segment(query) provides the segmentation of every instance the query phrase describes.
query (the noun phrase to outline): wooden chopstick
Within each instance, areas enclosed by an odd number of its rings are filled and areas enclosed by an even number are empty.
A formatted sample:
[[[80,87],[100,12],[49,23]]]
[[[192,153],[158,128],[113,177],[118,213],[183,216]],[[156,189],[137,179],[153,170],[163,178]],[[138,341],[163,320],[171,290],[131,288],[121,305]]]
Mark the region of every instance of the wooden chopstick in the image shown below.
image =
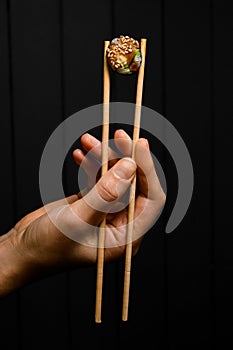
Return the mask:
[[[104,41],[104,55],[103,80],[103,112],[102,135],[102,162],[101,177],[107,172],[108,168],[108,154],[109,132],[109,112],[110,90],[110,77],[107,60],[107,49],[110,43],[109,41]],[[104,258],[105,231],[106,223],[106,216],[101,223],[99,232],[97,254],[97,267],[96,294],[95,317],[95,323],[101,323],[102,296],[103,282]]]
[[[132,250],[133,229],[136,183],[136,176],[135,176],[131,185],[130,189],[128,213],[128,221],[126,241],[125,266],[123,299],[122,314],[122,320],[127,322],[128,318],[129,297],[131,268]],[[109,113],[110,91],[110,77],[107,59],[107,49],[110,43],[109,41],[104,41],[104,58],[103,81],[103,113],[102,136],[102,162],[101,177],[108,171],[108,154],[109,132]],[[101,223],[99,232],[97,252],[97,268],[96,291],[95,320],[96,323],[101,323],[102,299],[103,282],[104,260],[105,229],[106,225],[106,216]],[[132,159],[135,159],[135,144],[139,137],[140,127],[143,86],[145,65],[146,49],[146,45],[147,39],[141,39],[141,48],[142,62],[138,74],[134,123],[133,137],[132,154]]]
[[[129,297],[130,283],[131,266],[132,252],[132,248],[133,230],[135,202],[136,180],[136,176],[135,176],[131,185],[130,190],[128,212],[128,221],[126,243],[125,263],[124,282],[123,298],[122,313],[122,320],[127,322],[128,318]],[[146,46],[147,39],[141,39],[141,48],[142,62],[140,68],[139,68],[137,84],[136,101],[134,121],[133,139],[132,152],[132,159],[135,159],[135,144],[139,137],[141,114],[142,97],[143,91],[144,72],[145,68]]]

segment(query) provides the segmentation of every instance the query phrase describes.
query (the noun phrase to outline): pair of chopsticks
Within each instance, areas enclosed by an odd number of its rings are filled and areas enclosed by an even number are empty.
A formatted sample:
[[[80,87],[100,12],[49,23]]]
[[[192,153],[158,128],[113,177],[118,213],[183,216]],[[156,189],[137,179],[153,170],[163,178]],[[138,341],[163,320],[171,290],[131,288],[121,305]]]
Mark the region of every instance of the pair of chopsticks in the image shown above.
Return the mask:
[[[122,318],[123,322],[128,320],[129,297],[131,268],[132,250],[133,229],[136,185],[136,175],[133,180],[130,188],[128,212],[128,221],[126,243],[125,260],[124,283],[123,295]],[[108,152],[109,130],[109,124],[110,80],[110,76],[107,59],[107,49],[110,43],[109,41],[104,41],[104,58],[103,81],[103,110],[102,133],[102,160],[101,177],[108,171]],[[100,324],[101,320],[102,298],[104,262],[104,248],[105,238],[106,216],[101,223],[99,232],[97,254],[97,265],[96,288],[95,322]],[[135,113],[134,118],[133,140],[132,153],[132,159],[135,159],[135,144],[139,137],[140,127],[141,111],[143,87],[146,51],[146,45],[147,39],[141,39],[141,46],[140,48],[142,57],[142,61],[138,73]]]

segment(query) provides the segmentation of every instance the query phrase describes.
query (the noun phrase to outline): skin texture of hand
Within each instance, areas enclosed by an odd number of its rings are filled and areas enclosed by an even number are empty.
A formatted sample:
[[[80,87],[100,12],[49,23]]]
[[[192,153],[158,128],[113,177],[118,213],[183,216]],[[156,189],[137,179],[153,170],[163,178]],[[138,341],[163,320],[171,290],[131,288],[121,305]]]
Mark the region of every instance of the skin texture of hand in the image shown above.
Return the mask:
[[[115,145],[123,156],[119,161],[119,155],[109,148],[109,171],[96,182],[95,174],[101,159],[101,142],[88,134],[82,135],[81,142],[83,150],[77,149],[73,152],[74,161],[83,168],[88,177],[87,186],[84,192],[67,198],[66,204],[63,199],[49,204],[29,214],[20,220],[11,231],[0,237],[0,296],[4,296],[30,282],[50,274],[72,268],[94,264],[97,258],[97,245],[98,226],[106,215],[106,237],[105,262],[119,259],[124,256],[127,219],[127,207],[122,208],[133,178],[137,173],[137,189],[135,205],[135,216],[133,250],[134,255],[138,252],[143,235],[153,223],[160,213],[165,203],[165,195],[160,185],[151,156],[147,140],[139,139],[135,147],[135,162],[130,157],[132,146],[132,139],[122,130],[117,130],[114,137]],[[61,232],[61,226],[69,231],[75,240],[71,239]],[[146,209],[146,215],[142,214]],[[91,157],[87,156],[91,152]]]

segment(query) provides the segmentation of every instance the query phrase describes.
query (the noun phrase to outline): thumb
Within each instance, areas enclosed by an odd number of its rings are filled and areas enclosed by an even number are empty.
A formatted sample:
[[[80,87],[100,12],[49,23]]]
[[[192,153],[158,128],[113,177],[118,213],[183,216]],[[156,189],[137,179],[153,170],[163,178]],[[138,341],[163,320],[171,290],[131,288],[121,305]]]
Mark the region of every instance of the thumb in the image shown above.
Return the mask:
[[[117,204],[118,200],[124,195],[129,187],[134,176],[136,171],[136,163],[130,158],[122,158],[108,171],[104,174],[96,184],[84,197],[73,204],[73,208],[81,219],[91,224],[99,224],[102,220],[105,214],[109,212],[112,207]]]

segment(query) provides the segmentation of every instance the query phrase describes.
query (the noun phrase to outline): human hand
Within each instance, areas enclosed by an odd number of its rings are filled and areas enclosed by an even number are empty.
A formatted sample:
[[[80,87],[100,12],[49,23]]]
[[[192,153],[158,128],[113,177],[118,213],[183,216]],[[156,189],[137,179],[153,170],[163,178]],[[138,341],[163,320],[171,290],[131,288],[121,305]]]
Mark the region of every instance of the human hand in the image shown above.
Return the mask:
[[[0,255],[6,256],[0,268],[7,279],[6,287],[1,287],[2,283],[0,278],[0,295],[3,295],[33,280],[45,275],[68,268],[88,265],[96,262],[97,254],[97,229],[106,214],[106,239],[105,260],[110,261],[118,259],[124,255],[127,218],[127,208],[118,210],[134,176],[137,170],[137,194],[135,204],[135,217],[133,249],[133,255],[137,252],[143,235],[159,214],[165,202],[165,196],[157,177],[149,150],[148,142],[144,139],[139,139],[136,145],[135,162],[131,159],[127,158],[116,160],[118,156],[109,148],[110,158],[116,158],[110,162],[110,169],[94,186],[93,171],[101,157],[101,142],[86,133],[81,139],[82,148],[86,151],[91,151],[95,157],[94,161],[87,157],[82,150],[74,150],[73,157],[77,164],[81,165],[88,175],[88,181],[85,196],[74,195],[67,198],[67,204],[62,200],[49,204],[29,214],[17,223],[14,229],[4,236],[0,242]],[[132,142],[128,135],[121,130],[117,130],[114,138],[117,147],[125,157],[129,157],[131,153]],[[75,240],[71,239],[60,230],[61,227],[68,231]],[[16,263],[4,265],[6,258]],[[139,215],[146,209],[146,216]],[[14,278],[9,283],[9,276]],[[114,207],[117,212],[112,212]]]

